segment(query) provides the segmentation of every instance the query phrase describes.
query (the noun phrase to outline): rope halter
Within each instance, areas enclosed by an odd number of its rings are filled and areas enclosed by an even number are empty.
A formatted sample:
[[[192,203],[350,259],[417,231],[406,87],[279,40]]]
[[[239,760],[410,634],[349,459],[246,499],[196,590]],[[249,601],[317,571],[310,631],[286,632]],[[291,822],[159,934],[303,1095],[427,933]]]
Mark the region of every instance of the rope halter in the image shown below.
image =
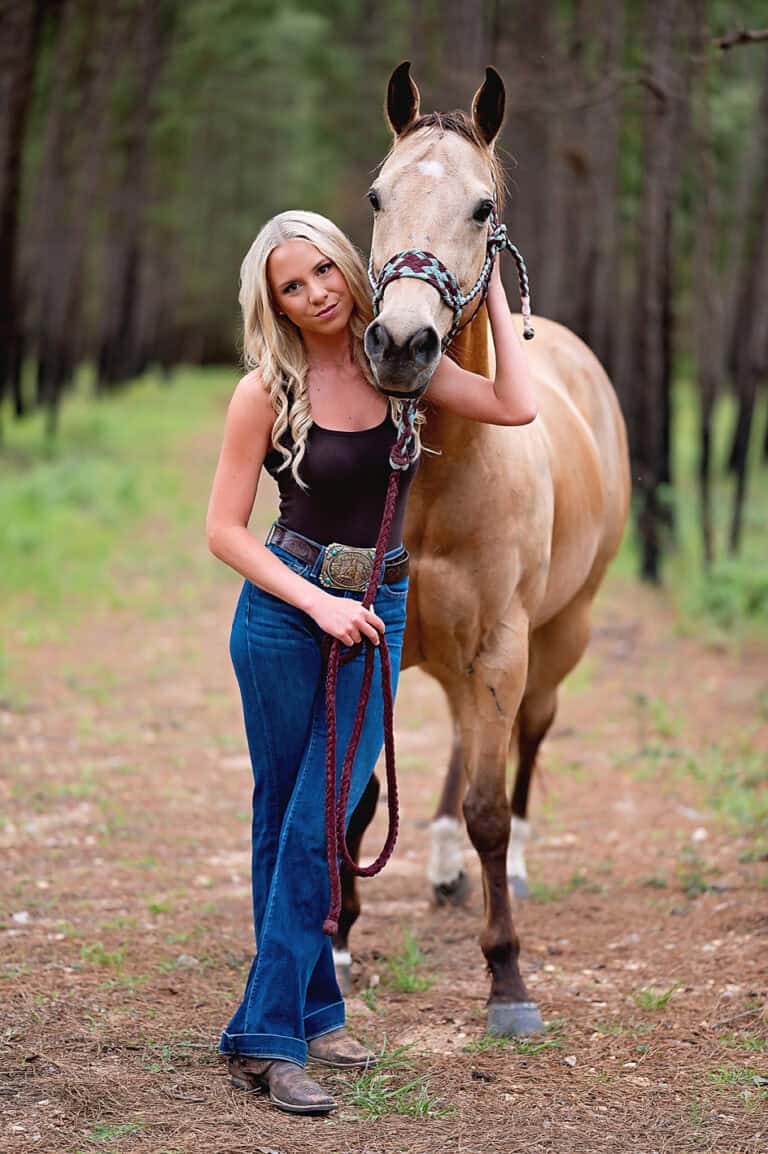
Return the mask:
[[[531,318],[530,290],[525,262],[518,248],[510,241],[505,223],[499,222],[495,206],[489,219],[490,228],[486,244],[486,257],[476,283],[464,294],[456,277],[436,255],[422,250],[412,249],[399,252],[385,263],[376,278],[374,271],[372,253],[369,261],[368,274],[373,294],[372,300],[374,315],[378,315],[386,287],[395,280],[409,278],[424,280],[435,288],[454,315],[450,330],[442,339],[443,352],[453,339],[474,317],[486,298],[492,272],[497,253],[505,249],[510,251],[517,265],[525,339],[530,340],[534,335]],[[464,307],[479,296],[477,306],[463,326],[461,322]]]

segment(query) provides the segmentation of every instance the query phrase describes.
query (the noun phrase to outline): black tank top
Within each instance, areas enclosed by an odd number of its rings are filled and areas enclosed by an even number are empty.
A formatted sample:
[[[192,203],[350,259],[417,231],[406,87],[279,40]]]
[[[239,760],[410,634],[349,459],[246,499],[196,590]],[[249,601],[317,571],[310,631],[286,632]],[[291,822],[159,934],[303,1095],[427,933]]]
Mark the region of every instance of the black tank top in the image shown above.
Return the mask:
[[[313,424],[308,432],[305,454],[299,466],[299,474],[309,490],[304,492],[295,482],[290,467],[277,471],[285,458],[273,447],[266,456],[264,466],[277,482],[280,494],[279,524],[323,545],[333,542],[359,547],[372,547],[376,543],[381,523],[390,469],[389,454],[396,436],[396,428],[388,408],[386,417],[379,426],[359,431],[328,430]],[[402,529],[408,492],[419,465],[418,460],[402,474],[387,550],[402,544]],[[287,428],[281,440],[287,449],[292,447],[290,432]]]

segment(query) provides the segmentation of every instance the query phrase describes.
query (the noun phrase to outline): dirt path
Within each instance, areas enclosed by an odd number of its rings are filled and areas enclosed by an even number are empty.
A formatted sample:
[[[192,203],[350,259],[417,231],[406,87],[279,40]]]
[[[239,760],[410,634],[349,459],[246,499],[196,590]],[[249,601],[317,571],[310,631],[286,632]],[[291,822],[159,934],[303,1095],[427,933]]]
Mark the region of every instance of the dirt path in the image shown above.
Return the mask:
[[[427,830],[449,744],[445,706],[435,685],[413,670],[401,679],[397,727],[403,798],[402,832],[395,858],[381,877],[364,884],[365,912],[354,938],[359,994],[349,1002],[351,1024],[377,1046],[403,1047],[408,1066],[370,1084],[367,1100],[385,1112],[368,1118],[349,1078],[325,1078],[344,1104],[330,1120],[288,1120],[257,1097],[232,1094],[214,1052],[219,1031],[239,997],[251,947],[248,835],[250,772],[225,641],[239,584],[212,563],[160,591],[152,618],[125,609],[83,622],[64,645],[26,654],[21,675],[25,698],[1,711],[3,918],[0,934],[0,1143],[4,1150],[72,1154],[96,1151],[366,1154],[509,1151],[747,1152],[768,1148],[768,1023],[765,1019],[768,922],[765,846],[727,826],[708,807],[713,799],[731,815],[756,803],[767,752],[765,654],[729,656],[678,636],[663,599],[614,581],[600,600],[590,654],[565,693],[532,800],[536,839],[528,855],[535,898],[517,911],[526,979],[552,1029],[536,1046],[485,1047],[482,1038],[486,987],[477,940],[482,906],[475,858],[467,853],[475,886],[466,910],[432,909],[425,877]],[[407,992],[388,964],[411,932],[421,948],[422,964],[400,968],[430,988]],[[206,442],[189,453],[202,510],[216,446]],[[144,549],[163,549],[163,527],[155,525],[137,540],[124,573],[126,597]],[[734,766],[752,766],[752,788],[728,787]],[[256,521],[268,522],[271,493],[264,493]],[[381,812],[367,847],[378,845],[385,829]],[[383,1094],[417,1078],[412,1091]]]

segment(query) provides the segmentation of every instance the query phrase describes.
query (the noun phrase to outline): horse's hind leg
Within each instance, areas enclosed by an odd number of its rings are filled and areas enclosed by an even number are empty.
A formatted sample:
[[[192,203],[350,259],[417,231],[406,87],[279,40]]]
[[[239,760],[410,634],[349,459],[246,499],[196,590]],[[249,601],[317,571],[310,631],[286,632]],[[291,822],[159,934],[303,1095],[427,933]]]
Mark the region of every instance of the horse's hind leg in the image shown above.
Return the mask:
[[[466,788],[466,780],[460,726],[455,721],[452,752],[441,795],[431,826],[431,848],[427,876],[432,885],[434,899],[437,905],[453,904],[460,905],[465,901],[469,891],[469,879],[464,869],[463,854],[463,823],[461,819],[461,804]]]
[[[346,996],[351,992],[351,954],[349,948],[349,934],[361,911],[358,880],[346,864],[342,863],[340,873],[342,900],[337,932],[333,937],[333,954],[337,979],[342,993]],[[373,773],[349,821],[347,832],[347,845],[354,862],[359,863],[362,839],[375,814],[380,792],[380,782]]]
[[[509,885],[516,898],[528,897],[527,872],[524,853],[530,834],[527,812],[530,786],[540,746],[556,715],[558,686],[581,658],[589,642],[591,595],[583,593],[572,601],[554,618],[531,634],[528,681],[518,715],[517,739],[519,760],[511,800],[512,812],[507,860],[507,872]]]

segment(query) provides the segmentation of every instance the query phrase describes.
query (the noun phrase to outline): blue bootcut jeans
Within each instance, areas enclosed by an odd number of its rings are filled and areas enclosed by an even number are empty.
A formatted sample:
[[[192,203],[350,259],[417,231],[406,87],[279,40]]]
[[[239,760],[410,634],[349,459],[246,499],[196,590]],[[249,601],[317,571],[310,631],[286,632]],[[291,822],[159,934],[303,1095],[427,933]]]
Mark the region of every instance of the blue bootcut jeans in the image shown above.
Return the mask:
[[[221,1036],[220,1052],[286,1060],[305,1065],[308,1041],[345,1025],[345,1006],[335,975],[331,941],[321,928],[331,900],[326,857],[324,794],[326,735],[322,632],[309,615],[246,580],[237,603],[230,640],[230,651],[242,697],[246,733],[254,777],[252,835],[252,899],[257,952],[250,969],[243,1000]],[[383,745],[383,724],[380,656],[376,652],[371,695],[353,768],[347,821],[362,795]],[[408,578],[379,588],[373,607],[385,624],[395,693],[402,655]],[[364,654],[360,653],[339,668],[337,698],[337,779],[349,740],[363,674]],[[267,547],[295,572],[318,586],[324,551],[310,567],[272,543]],[[333,596],[362,598],[363,594],[328,589]],[[388,559],[402,550],[400,546],[386,553]]]

